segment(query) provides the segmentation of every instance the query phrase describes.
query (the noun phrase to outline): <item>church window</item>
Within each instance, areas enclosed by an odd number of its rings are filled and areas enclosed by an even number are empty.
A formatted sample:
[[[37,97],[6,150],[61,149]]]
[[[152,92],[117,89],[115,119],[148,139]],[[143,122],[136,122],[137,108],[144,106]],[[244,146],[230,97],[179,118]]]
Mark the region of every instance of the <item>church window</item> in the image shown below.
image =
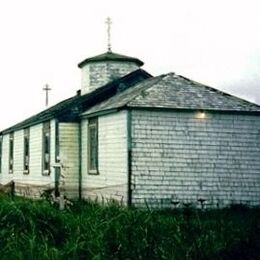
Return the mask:
[[[29,152],[30,148],[29,139],[29,128],[25,129],[24,130],[24,174],[29,174]]]
[[[88,129],[88,173],[91,174],[98,174],[98,122],[97,118],[94,118],[89,120]]]
[[[0,136],[0,174],[2,171],[2,142],[3,138],[4,137]]]
[[[47,122],[43,124],[43,130],[42,147],[43,147],[42,160],[43,175],[49,175],[50,173],[50,124],[51,123]]]
[[[9,135],[9,173],[12,174],[13,172],[14,156],[14,135],[15,134],[11,133]]]

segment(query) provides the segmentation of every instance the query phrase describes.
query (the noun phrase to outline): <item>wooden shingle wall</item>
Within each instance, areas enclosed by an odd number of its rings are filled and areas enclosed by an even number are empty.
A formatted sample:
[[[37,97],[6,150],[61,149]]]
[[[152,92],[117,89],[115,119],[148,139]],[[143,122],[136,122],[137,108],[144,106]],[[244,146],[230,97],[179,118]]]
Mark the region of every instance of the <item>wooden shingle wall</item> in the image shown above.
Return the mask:
[[[175,207],[188,202],[200,207],[201,203],[206,207],[220,207],[234,203],[242,203],[250,205],[260,205],[260,117],[251,115],[206,113],[204,118],[199,118],[200,116],[194,112],[158,112],[135,110],[132,115],[132,203],[137,206],[168,207]]]
[[[92,91],[114,80],[124,76],[131,72],[136,70],[139,68],[135,63],[129,62],[122,62],[111,61],[107,62],[97,62],[88,64],[82,68],[82,80],[81,78],[82,84],[82,94],[84,94]]]

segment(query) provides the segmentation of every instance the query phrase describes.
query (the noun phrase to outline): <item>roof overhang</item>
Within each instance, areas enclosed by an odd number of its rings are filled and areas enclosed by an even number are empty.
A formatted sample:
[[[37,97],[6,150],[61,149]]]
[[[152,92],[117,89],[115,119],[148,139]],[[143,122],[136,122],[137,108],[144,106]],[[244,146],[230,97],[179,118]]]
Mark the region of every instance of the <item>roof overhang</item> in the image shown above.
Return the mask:
[[[78,67],[81,68],[84,66],[89,63],[100,62],[107,62],[111,61],[122,62],[130,62],[134,63],[140,67],[144,64],[142,61],[136,58],[119,54],[111,52],[108,52],[101,54],[84,60],[78,64]]]

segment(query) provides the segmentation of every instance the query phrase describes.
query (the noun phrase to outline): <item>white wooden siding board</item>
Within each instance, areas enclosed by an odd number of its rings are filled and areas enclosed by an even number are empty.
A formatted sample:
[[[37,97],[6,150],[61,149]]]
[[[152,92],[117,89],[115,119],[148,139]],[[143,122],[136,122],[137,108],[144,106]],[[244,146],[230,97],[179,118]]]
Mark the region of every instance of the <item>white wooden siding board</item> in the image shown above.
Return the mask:
[[[9,134],[7,134],[3,136],[3,140],[2,149],[3,149],[2,156],[2,172],[1,174],[2,180],[1,180],[3,184],[7,183],[8,182],[12,179],[12,176],[10,176],[9,171]]]
[[[23,164],[24,160],[23,155],[23,148],[24,150],[23,144],[24,140],[23,142],[24,133],[23,130],[19,130],[19,131],[14,132],[14,161],[12,178],[16,181],[20,181],[22,179],[23,175]]]
[[[83,193],[84,197],[96,198],[115,199],[121,201],[126,205],[127,199],[127,132],[126,111],[121,112],[104,116],[98,118],[98,124],[99,130],[98,134],[99,146],[99,175],[89,175],[87,171],[87,150],[88,146],[87,141],[87,135],[88,131],[87,129],[88,123],[86,119],[82,123],[82,179]]]
[[[23,193],[20,189],[20,187],[32,187],[35,185],[40,186],[42,185],[53,186],[54,176],[52,166],[50,176],[43,176],[42,173],[42,123],[34,126],[30,127],[30,139],[29,144],[30,148],[29,153],[30,158],[29,161],[29,174],[27,175],[23,174],[23,165],[24,161],[23,152],[24,133],[22,129],[14,132],[14,170],[13,174],[9,174],[9,135],[4,135],[3,148],[3,170],[4,174],[2,176],[1,182],[5,183],[11,180],[15,180],[16,188],[18,193],[21,191],[23,195]],[[55,120],[52,120],[50,125],[51,137],[51,166],[54,162],[55,146]],[[26,193],[26,195],[31,196],[39,196],[41,190],[36,190],[34,191],[32,190]]]
[[[59,134],[60,154],[60,158],[62,163],[66,168],[64,169],[65,181],[65,189],[67,197],[74,197],[74,198],[78,196],[79,171],[79,123],[59,123]]]
[[[29,168],[30,166],[30,171],[29,176],[30,174],[30,178],[34,183],[38,178],[38,180],[41,178],[42,174],[42,124],[37,125],[30,128],[30,161]],[[47,178],[49,177],[43,176]]]

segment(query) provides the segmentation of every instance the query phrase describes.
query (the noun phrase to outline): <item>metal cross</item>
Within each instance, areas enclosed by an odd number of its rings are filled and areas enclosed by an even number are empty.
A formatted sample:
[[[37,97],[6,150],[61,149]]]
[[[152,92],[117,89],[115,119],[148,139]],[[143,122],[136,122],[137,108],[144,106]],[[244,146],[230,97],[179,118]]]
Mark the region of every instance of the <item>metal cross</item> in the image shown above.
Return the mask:
[[[48,93],[51,89],[48,85],[47,83],[43,89],[46,93],[46,97],[45,102],[46,107],[48,107],[48,99],[49,93]]]
[[[105,22],[107,25],[107,44],[108,52],[111,52],[111,27],[112,21],[110,17],[107,17],[106,21]]]

